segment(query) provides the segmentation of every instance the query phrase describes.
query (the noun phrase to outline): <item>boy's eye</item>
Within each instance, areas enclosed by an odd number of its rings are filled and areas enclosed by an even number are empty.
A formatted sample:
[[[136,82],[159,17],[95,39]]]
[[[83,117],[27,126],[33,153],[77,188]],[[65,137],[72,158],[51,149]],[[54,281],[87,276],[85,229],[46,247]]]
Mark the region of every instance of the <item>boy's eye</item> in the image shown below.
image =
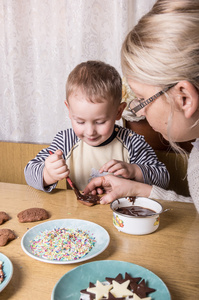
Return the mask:
[[[76,120],[76,123],[81,125],[85,124],[85,121]],[[104,124],[106,121],[96,121],[95,123],[98,125]]]
[[[105,123],[107,121],[96,121],[96,124],[100,125]]]

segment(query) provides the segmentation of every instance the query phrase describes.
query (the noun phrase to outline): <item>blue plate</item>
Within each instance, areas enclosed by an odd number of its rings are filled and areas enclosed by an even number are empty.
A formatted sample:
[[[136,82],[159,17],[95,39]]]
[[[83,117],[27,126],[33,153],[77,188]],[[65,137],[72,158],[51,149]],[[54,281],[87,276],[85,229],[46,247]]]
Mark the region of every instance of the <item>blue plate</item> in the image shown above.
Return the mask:
[[[120,273],[124,276],[126,271],[128,273],[133,277],[141,277],[145,280],[147,285],[152,288],[157,290],[149,295],[152,300],[172,300],[168,289],[162,280],[156,275],[147,269],[138,265],[131,263],[121,261],[107,260],[102,261],[98,261],[87,263],[77,267],[70,271],[65,274],[57,283],[52,291],[51,300],[65,300],[69,299],[78,300],[80,299],[80,290],[85,289],[89,286],[89,282],[96,283],[97,279],[102,282],[105,281],[105,277],[116,277]]]
[[[3,264],[3,269],[4,275],[5,277],[3,282],[1,283],[0,284],[0,292],[7,286],[11,279],[13,274],[13,266],[11,262],[8,257],[1,253],[0,254],[0,260]]]
[[[35,259],[44,262],[55,264],[69,264],[78,263],[83,261],[88,260],[98,255],[106,249],[110,241],[109,233],[102,227],[92,222],[83,220],[75,219],[58,219],[60,220],[55,220],[44,222],[40,224],[35,226],[27,231],[22,238],[21,243],[22,248],[26,254]],[[71,229],[79,229],[87,232],[91,235],[95,237],[96,241],[95,245],[88,254],[83,257],[79,259],[67,261],[51,260],[37,256],[31,251],[30,243],[37,235],[46,230],[52,230],[56,228],[63,228],[61,227]]]

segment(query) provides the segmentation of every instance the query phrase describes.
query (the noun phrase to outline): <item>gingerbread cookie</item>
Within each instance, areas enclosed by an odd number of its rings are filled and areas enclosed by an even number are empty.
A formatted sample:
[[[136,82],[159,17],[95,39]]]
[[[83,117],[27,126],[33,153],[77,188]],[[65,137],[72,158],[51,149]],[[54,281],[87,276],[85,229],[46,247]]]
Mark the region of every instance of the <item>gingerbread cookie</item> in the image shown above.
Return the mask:
[[[10,218],[6,212],[0,211],[0,225],[9,220]]]
[[[17,216],[19,218],[19,222],[24,223],[28,222],[32,222],[44,220],[49,218],[49,214],[48,213],[45,209],[41,208],[31,208],[20,212]]]
[[[16,237],[13,231],[9,229],[0,229],[0,247],[3,246],[4,246],[10,241],[15,239]]]

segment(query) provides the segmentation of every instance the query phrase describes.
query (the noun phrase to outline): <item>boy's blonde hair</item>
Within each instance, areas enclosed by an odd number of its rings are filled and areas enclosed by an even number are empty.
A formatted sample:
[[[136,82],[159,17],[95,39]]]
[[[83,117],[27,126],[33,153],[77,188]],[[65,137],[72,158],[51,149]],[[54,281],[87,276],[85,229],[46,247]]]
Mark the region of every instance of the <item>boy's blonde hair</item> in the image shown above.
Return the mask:
[[[122,68],[124,76],[151,85],[156,85],[162,87],[168,86],[183,80],[187,80],[193,84],[196,88],[199,88],[199,12],[199,0],[158,0],[149,13],[142,17],[138,23],[134,28],[127,36],[123,44],[121,54]]]
[[[114,67],[100,61],[89,61],[78,64],[69,75],[67,80],[66,87],[66,97],[67,102],[71,94],[73,94],[76,90],[80,89],[87,97],[88,101],[95,102],[102,102],[105,100],[111,101],[116,104],[119,105],[122,99],[122,81],[121,77]]]

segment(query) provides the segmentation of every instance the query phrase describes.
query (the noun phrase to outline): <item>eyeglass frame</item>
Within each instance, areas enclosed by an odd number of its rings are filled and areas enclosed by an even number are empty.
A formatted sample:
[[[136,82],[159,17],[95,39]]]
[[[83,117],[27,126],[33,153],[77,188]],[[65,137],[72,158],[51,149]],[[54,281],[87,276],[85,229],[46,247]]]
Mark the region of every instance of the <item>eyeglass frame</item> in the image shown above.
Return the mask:
[[[165,88],[154,95],[145,100],[133,108],[131,110],[130,106],[133,101],[137,100],[142,101],[138,99],[140,98],[135,98],[129,102],[128,106],[128,110],[130,110],[133,115],[134,116],[136,117],[137,116],[136,113],[143,108],[155,100],[160,96],[162,95],[177,84],[178,83],[173,84]]]

